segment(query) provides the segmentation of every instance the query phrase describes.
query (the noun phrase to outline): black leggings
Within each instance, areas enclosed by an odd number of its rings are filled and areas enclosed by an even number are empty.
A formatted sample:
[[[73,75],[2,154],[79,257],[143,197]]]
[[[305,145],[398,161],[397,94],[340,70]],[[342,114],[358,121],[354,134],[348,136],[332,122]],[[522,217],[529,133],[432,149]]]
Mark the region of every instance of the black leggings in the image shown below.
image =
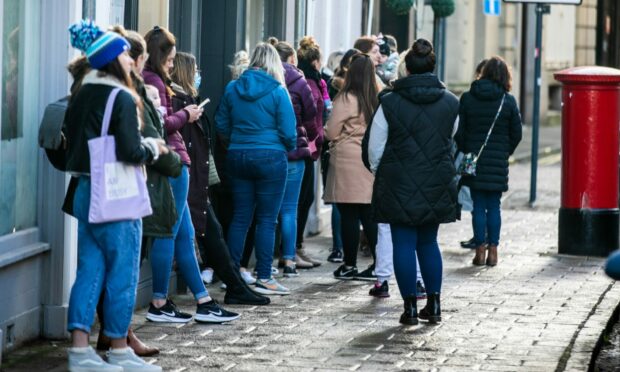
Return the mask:
[[[341,215],[343,250],[344,248],[344,263],[348,266],[356,266],[358,248],[359,244],[360,232],[359,225],[361,221],[373,258],[373,263],[375,259],[375,250],[377,242],[378,230],[378,225],[373,221],[371,213],[371,204],[338,203],[337,206]]]
[[[315,172],[314,161],[310,158],[305,158],[305,169],[302,181],[298,204],[297,227],[296,247],[301,249],[303,242],[305,226],[307,222],[310,209],[314,200],[314,176]]]

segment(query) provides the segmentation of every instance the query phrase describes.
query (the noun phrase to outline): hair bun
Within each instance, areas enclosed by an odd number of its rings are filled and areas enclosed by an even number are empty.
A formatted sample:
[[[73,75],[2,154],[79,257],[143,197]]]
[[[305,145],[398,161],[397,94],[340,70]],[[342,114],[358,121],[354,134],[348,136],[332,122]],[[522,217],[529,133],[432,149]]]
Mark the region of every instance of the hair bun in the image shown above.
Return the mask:
[[[313,36],[305,36],[300,40],[299,44],[301,49],[308,49],[319,48],[317,43]]]
[[[279,43],[279,40],[275,37],[271,36],[273,37],[269,37],[267,41],[270,45],[274,46]]]
[[[433,52],[433,46],[430,41],[429,41],[425,39],[417,39],[412,46],[412,49],[415,54],[422,57],[426,57],[427,56]]]
[[[95,23],[91,20],[82,20],[79,22],[74,24],[69,27],[71,45],[75,48],[80,50],[86,52],[96,39],[103,34],[103,33]]]

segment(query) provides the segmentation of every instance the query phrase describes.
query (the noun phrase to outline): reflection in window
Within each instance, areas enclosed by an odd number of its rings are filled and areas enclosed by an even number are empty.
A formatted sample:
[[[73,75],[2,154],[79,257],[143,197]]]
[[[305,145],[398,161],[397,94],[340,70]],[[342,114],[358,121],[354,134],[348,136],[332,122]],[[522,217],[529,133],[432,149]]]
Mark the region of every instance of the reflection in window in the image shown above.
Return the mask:
[[[18,18],[14,17],[19,11],[19,6],[20,2],[15,0],[11,1],[4,1],[3,13],[2,32],[3,37],[2,40],[2,85],[3,89],[2,96],[2,127],[0,137],[3,140],[15,138],[22,135],[21,129],[18,125],[17,114],[18,81],[19,35]]]
[[[36,226],[37,213],[37,166],[38,152],[37,137],[39,114],[39,34],[39,0],[0,0],[1,21],[0,36],[1,83],[0,94],[1,111],[0,120],[0,236]]]

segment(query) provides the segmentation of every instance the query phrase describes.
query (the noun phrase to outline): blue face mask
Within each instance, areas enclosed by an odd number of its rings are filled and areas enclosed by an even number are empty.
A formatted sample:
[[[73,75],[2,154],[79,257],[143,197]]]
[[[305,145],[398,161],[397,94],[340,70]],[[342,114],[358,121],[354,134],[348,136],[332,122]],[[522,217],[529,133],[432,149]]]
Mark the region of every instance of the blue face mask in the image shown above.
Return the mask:
[[[201,76],[199,72],[197,71],[196,71],[194,79],[194,85],[196,89],[199,89],[201,82]]]

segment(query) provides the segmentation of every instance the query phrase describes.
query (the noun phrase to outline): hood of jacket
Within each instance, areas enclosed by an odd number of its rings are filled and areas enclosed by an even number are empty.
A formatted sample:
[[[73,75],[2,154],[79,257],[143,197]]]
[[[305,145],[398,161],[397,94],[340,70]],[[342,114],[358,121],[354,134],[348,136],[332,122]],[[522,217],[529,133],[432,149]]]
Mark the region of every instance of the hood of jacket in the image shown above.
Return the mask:
[[[248,101],[255,101],[270,93],[278,87],[280,83],[270,75],[262,70],[254,69],[249,69],[244,72],[235,84],[235,89],[241,98]]]
[[[416,104],[429,104],[437,101],[442,98],[445,93],[446,89],[445,85],[438,79],[436,75],[429,73],[421,74],[410,75],[394,82],[393,92]]]
[[[495,101],[501,98],[501,96],[505,93],[505,89],[500,85],[493,81],[485,79],[482,79],[475,81],[471,84],[470,93],[475,97],[480,100],[485,101]]]
[[[119,88],[131,94],[131,92],[127,86],[113,76],[107,75],[99,76],[100,71],[96,70],[92,70],[83,77],[82,86],[89,84],[94,84],[105,85],[110,86],[115,88]]]
[[[304,77],[304,76],[301,70],[300,70],[295,66],[291,64],[284,62],[283,65],[285,76],[285,80],[287,87],[289,87],[295,83],[297,81]]]

